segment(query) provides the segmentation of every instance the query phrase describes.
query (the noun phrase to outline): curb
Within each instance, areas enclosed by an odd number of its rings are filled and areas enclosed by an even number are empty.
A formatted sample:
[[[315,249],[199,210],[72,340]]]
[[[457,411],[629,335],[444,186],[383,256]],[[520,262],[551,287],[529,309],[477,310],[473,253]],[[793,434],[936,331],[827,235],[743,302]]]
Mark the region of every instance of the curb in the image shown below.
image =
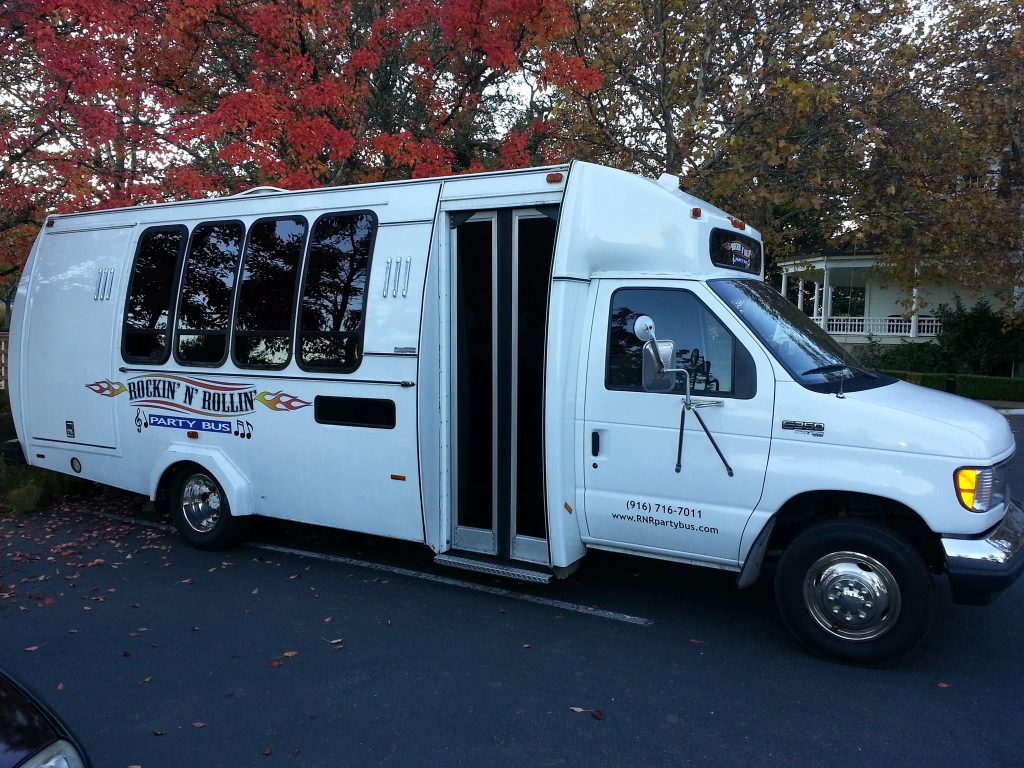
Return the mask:
[[[1003,414],[1005,416],[1024,416],[1024,408],[1005,408],[1003,409],[997,409],[999,413]]]

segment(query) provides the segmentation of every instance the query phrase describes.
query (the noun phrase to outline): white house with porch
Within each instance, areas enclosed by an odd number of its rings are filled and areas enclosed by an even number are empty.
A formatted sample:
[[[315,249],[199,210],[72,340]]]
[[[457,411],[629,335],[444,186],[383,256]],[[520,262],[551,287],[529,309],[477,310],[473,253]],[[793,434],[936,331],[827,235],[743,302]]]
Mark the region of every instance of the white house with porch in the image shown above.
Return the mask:
[[[967,308],[986,297],[995,307],[999,303],[992,290],[971,291],[947,284],[930,284],[911,289],[884,283],[875,268],[877,253],[846,250],[835,252],[822,252],[776,263],[781,275],[780,291],[838,340],[851,344],[867,344],[869,335],[881,343],[893,343],[933,339],[939,332],[942,324],[934,314],[940,304],[953,304],[956,294]]]

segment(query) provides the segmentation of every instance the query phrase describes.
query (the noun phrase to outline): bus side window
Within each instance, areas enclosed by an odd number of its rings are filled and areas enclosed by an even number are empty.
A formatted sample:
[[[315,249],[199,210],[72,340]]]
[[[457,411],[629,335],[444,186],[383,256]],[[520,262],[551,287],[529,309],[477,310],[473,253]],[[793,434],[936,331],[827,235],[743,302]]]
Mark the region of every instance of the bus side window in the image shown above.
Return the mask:
[[[234,362],[242,368],[282,369],[289,363],[297,284],[307,228],[306,220],[300,216],[257,220],[250,228],[239,286],[232,350]]]
[[[326,214],[314,223],[301,302],[298,350],[298,364],[302,369],[338,372],[353,372],[361,363],[365,315],[366,287],[377,226],[377,218],[373,212]]]
[[[183,225],[146,228],[140,237],[133,265],[124,313],[122,341],[122,357],[127,362],[159,364],[167,360],[170,352],[169,335],[178,270],[189,232]]]
[[[175,357],[179,363],[189,365],[221,365],[227,357],[227,340],[236,278],[244,233],[244,225],[238,221],[206,222],[195,227],[192,233],[178,307]]]

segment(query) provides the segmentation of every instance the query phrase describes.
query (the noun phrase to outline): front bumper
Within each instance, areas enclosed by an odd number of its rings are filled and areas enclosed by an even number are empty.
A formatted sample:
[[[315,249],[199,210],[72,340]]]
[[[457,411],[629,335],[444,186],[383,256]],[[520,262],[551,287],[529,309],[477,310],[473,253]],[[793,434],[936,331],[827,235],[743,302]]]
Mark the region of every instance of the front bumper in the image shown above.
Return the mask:
[[[1015,501],[1009,501],[1007,514],[994,529],[977,539],[945,538],[941,540],[946,556],[946,568],[954,601],[958,603],[983,604],[990,602],[1013,583],[1024,571],[1024,511]]]

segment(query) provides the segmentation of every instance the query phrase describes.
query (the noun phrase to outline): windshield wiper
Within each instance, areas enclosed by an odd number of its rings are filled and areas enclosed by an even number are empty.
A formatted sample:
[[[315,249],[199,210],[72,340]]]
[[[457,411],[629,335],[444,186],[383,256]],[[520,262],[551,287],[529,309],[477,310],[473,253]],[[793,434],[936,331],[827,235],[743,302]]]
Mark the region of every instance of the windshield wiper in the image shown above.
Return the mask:
[[[823,374],[834,373],[845,369],[854,372],[859,372],[871,378],[879,378],[879,373],[871,371],[864,368],[847,364],[837,363],[839,364],[832,364],[816,367],[803,372],[799,375]]]
[[[837,372],[845,369],[854,370],[851,366],[839,363],[841,364],[830,364],[817,367],[804,371],[800,374],[801,376],[815,374],[824,374]]]

